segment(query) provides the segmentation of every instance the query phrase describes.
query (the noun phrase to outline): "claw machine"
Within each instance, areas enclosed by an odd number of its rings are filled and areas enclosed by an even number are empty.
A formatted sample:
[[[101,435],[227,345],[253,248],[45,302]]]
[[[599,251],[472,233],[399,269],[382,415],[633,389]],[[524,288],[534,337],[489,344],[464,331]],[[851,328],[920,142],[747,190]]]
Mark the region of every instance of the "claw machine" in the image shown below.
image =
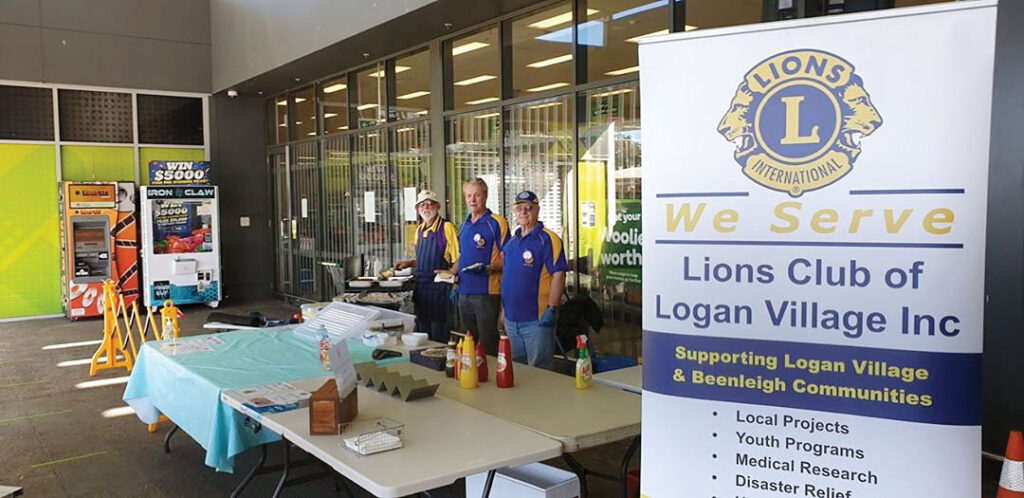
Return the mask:
[[[72,320],[103,315],[103,301],[102,282],[108,279],[115,279],[127,306],[131,304],[138,296],[137,236],[135,218],[135,186],[133,182],[61,182],[58,192],[61,220],[62,273],[63,277],[62,298],[65,314]]]
[[[165,299],[171,299],[176,304],[203,303],[216,308],[222,298],[218,196],[218,187],[211,185],[176,186],[141,186],[140,207],[142,219],[143,261],[143,289],[144,301],[147,306],[161,305]]]

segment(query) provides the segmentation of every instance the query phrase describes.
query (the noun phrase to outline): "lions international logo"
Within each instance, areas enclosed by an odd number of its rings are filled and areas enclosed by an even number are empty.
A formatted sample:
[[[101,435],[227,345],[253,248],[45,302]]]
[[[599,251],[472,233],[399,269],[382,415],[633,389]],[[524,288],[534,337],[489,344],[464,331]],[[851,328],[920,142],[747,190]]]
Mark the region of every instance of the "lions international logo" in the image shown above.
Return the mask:
[[[745,75],[733,98],[729,109],[718,125],[718,132],[729,141],[737,144],[733,156],[748,177],[769,189],[787,192],[794,197],[832,184],[848,173],[860,152],[860,139],[872,133],[883,123],[852,64],[837,55],[817,50],[793,50],[772,56],[759,63]]]
[[[522,254],[523,259],[524,261],[524,265],[528,266],[532,266],[534,259],[532,252],[529,250],[525,250]]]
[[[473,237],[473,240],[478,248],[482,249],[486,243],[485,239],[482,237],[480,233],[476,233]]]

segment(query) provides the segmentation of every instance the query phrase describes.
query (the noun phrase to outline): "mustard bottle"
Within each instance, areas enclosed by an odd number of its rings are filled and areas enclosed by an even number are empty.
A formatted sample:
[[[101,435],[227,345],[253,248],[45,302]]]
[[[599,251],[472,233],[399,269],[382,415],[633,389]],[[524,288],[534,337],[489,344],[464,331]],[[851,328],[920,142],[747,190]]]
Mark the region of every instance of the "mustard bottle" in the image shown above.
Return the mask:
[[[463,344],[460,353],[460,386],[464,389],[474,389],[478,387],[479,383],[479,376],[476,353],[476,349],[472,335],[467,334],[463,340]]]

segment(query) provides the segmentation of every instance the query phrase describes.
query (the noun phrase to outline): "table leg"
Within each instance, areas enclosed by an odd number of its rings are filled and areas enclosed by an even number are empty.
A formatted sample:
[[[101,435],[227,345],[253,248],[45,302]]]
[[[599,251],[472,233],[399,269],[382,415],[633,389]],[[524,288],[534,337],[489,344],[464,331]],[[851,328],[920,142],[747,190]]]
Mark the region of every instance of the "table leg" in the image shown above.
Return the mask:
[[[628,485],[627,478],[629,463],[632,457],[638,449],[640,442],[640,435],[634,437],[625,453],[621,464],[620,473],[622,497],[625,498],[630,498],[628,492]]]
[[[178,425],[174,425],[171,429],[166,435],[164,439],[164,453],[170,453],[169,443],[172,437],[179,429]]]
[[[580,498],[585,498],[589,497],[586,479],[586,469],[573,457],[568,453],[563,453],[563,458],[572,470],[578,477],[580,481]]]
[[[486,479],[485,484],[483,489],[482,498],[489,498],[490,493],[495,475],[496,471],[497,470],[493,469],[489,470]]]
[[[278,498],[288,478],[290,467],[290,444],[287,439],[282,439],[282,446],[284,451],[283,458],[283,468],[282,475],[273,494],[273,498]]]
[[[260,444],[261,455],[257,463],[245,476],[242,480],[231,493],[231,498],[237,498],[256,474],[263,466],[266,460],[267,454],[267,444]]]

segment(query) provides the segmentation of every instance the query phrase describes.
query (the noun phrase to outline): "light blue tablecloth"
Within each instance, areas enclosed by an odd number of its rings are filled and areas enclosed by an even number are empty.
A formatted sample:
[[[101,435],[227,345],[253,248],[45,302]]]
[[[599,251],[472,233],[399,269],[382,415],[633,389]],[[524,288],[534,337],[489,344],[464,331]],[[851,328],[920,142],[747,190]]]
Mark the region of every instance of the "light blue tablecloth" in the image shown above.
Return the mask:
[[[143,422],[154,423],[161,412],[207,450],[205,464],[220,471],[232,472],[234,456],[254,446],[279,440],[279,436],[269,431],[254,432],[244,427],[245,417],[220,401],[222,391],[270,383],[291,381],[324,375],[318,355],[318,344],[295,336],[290,330],[245,330],[216,334],[224,343],[211,352],[169,356],[159,350],[160,341],[149,341],[142,347],[122,398],[132,407]],[[372,349],[362,345],[359,341],[349,340],[348,344],[355,363],[371,361]],[[386,362],[409,361],[407,356]]]

